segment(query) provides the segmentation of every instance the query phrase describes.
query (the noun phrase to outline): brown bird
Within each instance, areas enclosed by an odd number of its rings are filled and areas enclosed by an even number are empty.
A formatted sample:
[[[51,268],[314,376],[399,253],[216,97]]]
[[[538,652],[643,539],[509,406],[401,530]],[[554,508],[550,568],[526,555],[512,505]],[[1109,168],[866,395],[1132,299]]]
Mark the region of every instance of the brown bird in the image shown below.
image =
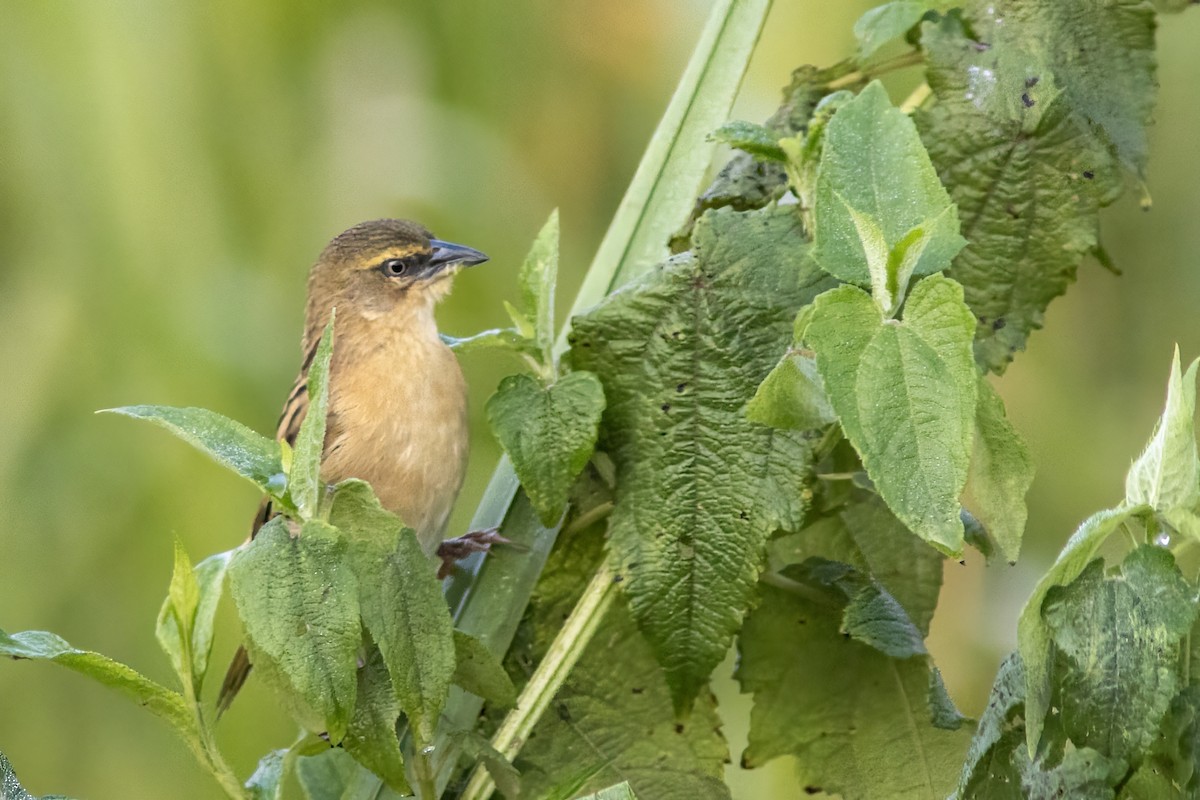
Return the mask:
[[[327,422],[320,479],[329,485],[352,477],[370,482],[382,505],[414,529],[424,550],[450,560],[502,540],[492,532],[479,532],[443,544],[446,525],[464,476],[468,447],[466,382],[454,355],[438,334],[433,307],[449,293],[453,276],[462,268],[486,262],[488,257],[475,249],[435,239],[425,227],[406,220],[384,219],[361,223],[334,237],[309,272],[302,368],[282,412],[275,438],[293,444],[308,407],[307,373],[332,308],[336,308],[334,348],[330,366]],[[247,652],[240,647],[222,685],[217,708],[225,711],[251,671]],[[275,512],[265,498],[253,523],[251,538]]]

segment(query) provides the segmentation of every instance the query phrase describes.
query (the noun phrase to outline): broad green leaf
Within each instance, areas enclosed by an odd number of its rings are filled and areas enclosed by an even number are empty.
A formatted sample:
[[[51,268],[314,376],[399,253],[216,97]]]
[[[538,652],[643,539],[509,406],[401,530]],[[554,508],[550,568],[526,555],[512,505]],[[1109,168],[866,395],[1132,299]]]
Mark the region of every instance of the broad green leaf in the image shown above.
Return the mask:
[[[826,426],[837,420],[822,382],[813,356],[802,352],[792,351],[784,356],[762,383],[746,407],[746,416],[750,421],[773,427],[803,431]]]
[[[969,738],[967,730],[949,731],[933,725],[935,711],[940,721],[944,714],[930,705],[931,672],[926,657],[896,660],[840,634],[842,609],[770,586],[762,587],[762,603],[749,615],[739,638],[739,660],[736,675],[744,692],[754,693],[749,742],[741,763],[751,769],[781,755],[794,755],[802,787],[850,797],[925,798],[943,800],[954,786]]]
[[[318,520],[309,520],[293,535],[288,520],[277,516],[260,529],[255,539],[235,553],[229,565],[230,589],[247,634],[247,648],[256,671],[272,686],[300,724],[314,733],[327,732],[332,743],[341,742],[355,705],[357,654],[360,638],[359,607],[355,578],[346,560],[347,545],[334,528]]]
[[[410,795],[412,791],[408,783],[396,730],[396,723],[401,711],[393,690],[387,667],[378,648],[370,647],[364,664],[357,671],[358,687],[356,705],[342,747],[358,762],[380,777],[389,788],[402,795]]]
[[[316,513],[321,490],[320,473],[324,444],[328,403],[328,377],[334,341],[335,310],[331,310],[330,319],[323,332],[307,374],[307,391],[309,398],[309,405],[296,438],[290,476],[290,496],[302,518],[311,519]]]
[[[282,796],[285,761],[287,750],[273,750],[263,756],[259,761],[255,771],[246,782],[245,786],[249,800],[281,800]]]
[[[499,707],[512,707],[517,701],[517,691],[501,662],[480,640],[461,631],[454,630],[454,639],[456,658],[456,667],[453,677],[453,683]]]
[[[975,518],[983,525],[1009,563],[1015,563],[1019,552],[1028,512],[1024,498],[1034,478],[1034,465],[1025,443],[1006,418],[1003,401],[984,377],[979,379],[972,454],[967,481],[967,488]]]
[[[301,757],[296,760],[295,774],[308,800],[398,800],[401,796],[380,783],[379,778],[356,762],[346,750],[341,748],[332,748],[318,755]]]
[[[1067,749],[1059,764],[1050,765],[1039,762],[1030,763],[1027,755],[1019,748],[1015,755],[1022,769],[1021,793],[1020,797],[1032,800],[1057,800],[1062,797],[1074,800],[1111,800],[1114,796],[1114,789],[1124,770],[1124,763],[1110,760],[1100,753],[1090,748]]]
[[[1065,734],[1076,746],[1091,747],[1113,759],[1134,763],[1154,744],[1164,715],[1182,684],[1178,671],[1181,641],[1195,622],[1197,609],[1193,590],[1177,569],[1169,550],[1146,544],[1129,554],[1117,575],[1105,578],[1102,559],[1093,560],[1070,585],[1050,588],[1042,605],[1042,616],[1066,665],[1056,674],[1058,718]]]
[[[551,353],[555,337],[554,322],[554,300],[559,258],[559,216],[556,208],[537,236],[519,271],[518,280],[521,291],[521,315],[532,323],[534,340],[545,364],[549,364],[553,358]]]
[[[1189,686],[1173,699],[1150,754],[1124,784],[1119,800],[1135,800],[1148,797],[1178,800],[1195,797],[1200,787],[1200,687]]]
[[[959,498],[967,477],[976,401],[976,371],[969,352],[973,321],[962,301],[961,287],[940,275],[918,282],[906,304],[903,322],[885,321],[870,297],[856,287],[844,286],[818,297],[805,336],[817,354],[817,363],[845,433],[862,458],[864,466],[893,513],[915,533],[948,555],[961,552],[963,536]]]
[[[1131,466],[1126,479],[1126,502],[1133,505],[1144,504],[1164,513],[1182,509],[1193,513],[1200,505],[1200,455],[1197,450],[1194,422],[1196,399],[1196,380],[1200,359],[1193,362],[1181,377],[1179,352],[1176,346],[1167,393],[1166,407],[1143,454]]]
[[[224,466],[256,484],[260,489],[276,498],[282,496],[287,486],[287,481],[281,461],[281,449],[278,443],[260,435],[239,423],[208,410],[199,408],[180,408],[150,405],[139,405],[104,410],[99,413],[112,413],[148,421],[169,431]]]
[[[968,243],[947,274],[964,285],[966,301],[977,318],[975,357],[984,368],[1001,373],[1034,329],[1041,327],[1047,304],[1067,289],[1082,258],[1097,246],[1097,209],[1114,201],[1122,189],[1120,169],[1094,127],[1074,109],[1062,85],[1099,86],[1115,100],[1145,82],[1150,72],[1129,62],[1148,34],[1143,6],[1123,0],[1063,0],[1053,3],[1016,2],[993,3],[977,0],[968,5],[969,34],[954,14],[923,26],[922,44],[928,61],[927,79],[937,101],[914,115],[933,162],[957,206]],[[1058,16],[1064,13],[1081,17],[1079,27],[1071,30],[1027,20],[1036,15]],[[1145,85],[1128,109],[1139,108],[1153,96],[1152,86]],[[1051,61],[1027,54],[1025,47],[1035,48]],[[989,48],[975,47],[977,41],[990,42]]]
[[[63,796],[57,795],[52,796],[48,795],[37,798],[26,791],[20,784],[13,770],[11,763],[4,754],[0,751],[0,800],[69,800]]]
[[[1067,542],[1054,564],[1042,577],[1021,613],[1018,625],[1018,646],[1026,678],[1026,736],[1029,753],[1034,752],[1040,740],[1051,698],[1052,636],[1042,616],[1043,604],[1051,587],[1065,585],[1075,580],[1092,560],[1101,544],[1124,523],[1150,512],[1147,507],[1120,507],[1099,512],[1086,520]]]
[[[924,14],[933,6],[938,5],[925,0],[895,0],[866,11],[854,24],[853,32],[858,42],[858,60],[864,61],[872,56],[883,46],[902,36],[919,22]]]
[[[1013,762],[1018,751],[1027,757],[1024,746],[1024,732],[1021,724],[1024,707],[1025,678],[1019,654],[1013,653],[1002,662],[994,682],[986,709],[980,719],[964,764],[956,795],[964,800],[971,798],[999,800],[1004,797],[1019,800],[1020,772],[1018,763]]]
[[[580,799],[582,800],[638,800],[632,789],[628,781],[624,781],[619,784],[607,788]]]
[[[545,525],[554,525],[562,516],[572,484],[592,455],[605,402],[603,386],[591,372],[579,371],[566,374],[546,388],[526,374],[511,375],[505,378],[487,404],[487,416],[492,429],[504,450],[509,454],[522,485]]]
[[[408,716],[423,747],[430,741],[444,705],[455,668],[453,624],[433,566],[422,550],[414,532],[380,506],[368,484],[354,479],[337,485],[329,521],[349,537],[351,563],[357,583],[362,621],[382,654],[401,708]]]
[[[807,500],[802,492],[811,457],[808,442],[797,432],[776,430],[747,421],[742,410],[791,338],[795,312],[828,283],[809,259],[798,220],[788,208],[738,214],[725,210],[708,213],[694,226],[695,251],[668,261],[655,274],[613,296],[587,316],[575,318],[571,355],[574,365],[600,376],[607,402],[600,444],[613,458],[618,478],[614,512],[610,520],[611,554],[635,618],[660,658],[680,713],[684,715],[722,657],[753,598],[767,535],[780,528],[798,530]]]
[[[958,213],[932,165],[910,118],[892,106],[882,85],[874,81],[857,97],[840,106],[825,130],[815,191],[814,257],[822,268],[843,281],[861,284],[892,285],[886,275],[889,254],[917,228],[925,241],[913,261],[906,265],[912,275],[928,275],[945,269],[966,242],[959,234]],[[891,306],[897,305],[907,279],[900,281]]]
[[[714,140],[743,151],[761,160],[783,162],[787,160],[787,155],[778,143],[779,136],[767,127],[743,121],[732,121],[724,124],[715,130],[710,137]]]
[[[233,554],[229,551],[211,556],[193,568],[180,542],[176,539],[175,552],[175,564],[168,596],[159,612],[156,633],[160,645],[166,653],[182,682],[191,684],[194,696],[199,697],[207,670],[211,651],[215,615],[222,592],[226,570]],[[190,658],[190,663],[185,663],[185,658]]]
[[[173,725],[179,733],[185,733],[193,728],[194,720],[182,696],[154,682],[127,666],[95,652],[76,649],[56,634],[42,631],[27,631],[9,635],[0,629],[0,655],[16,659],[47,660],[76,671],[132,699],[139,705]]]
[[[638,631],[622,598],[617,597],[581,658],[556,695],[548,712],[541,718],[514,764],[521,771],[522,797],[528,800],[565,800],[602,789],[620,781],[627,781],[639,797],[661,800],[727,800],[730,796],[722,777],[729,752],[720,734],[714,699],[706,692],[698,699],[687,722],[675,722],[671,692],[651,649]],[[603,533],[596,530],[561,541],[548,562],[527,615],[526,634],[509,654],[509,664],[531,663],[542,658],[603,555]]]

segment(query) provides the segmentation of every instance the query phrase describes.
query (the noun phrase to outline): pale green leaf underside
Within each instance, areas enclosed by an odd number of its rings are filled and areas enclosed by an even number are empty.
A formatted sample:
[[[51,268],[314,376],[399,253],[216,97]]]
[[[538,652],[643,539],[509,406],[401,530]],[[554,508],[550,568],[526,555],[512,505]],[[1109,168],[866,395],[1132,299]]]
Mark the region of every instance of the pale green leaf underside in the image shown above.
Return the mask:
[[[746,407],[747,418],[755,422],[773,427],[803,431],[826,426],[838,419],[829,401],[813,356],[801,353],[788,353],[776,366],[759,387]]]
[[[979,383],[972,454],[967,486],[972,511],[998,545],[1004,558],[1012,564],[1017,559],[1028,513],[1024,498],[1033,480],[1035,468],[1030,454],[1023,440],[1006,418],[1003,402],[986,378],[981,378]]]
[[[247,779],[245,786],[250,800],[280,800],[282,793],[286,750],[274,750],[263,756],[259,761],[253,774]]]
[[[1164,513],[1179,510],[1194,512],[1200,507],[1200,455],[1197,450],[1194,422],[1196,399],[1196,378],[1200,360],[1193,361],[1186,373],[1181,375],[1179,353],[1176,347],[1169,381],[1165,409],[1145,450],[1130,468],[1126,480],[1126,501],[1130,504],[1144,504]]]

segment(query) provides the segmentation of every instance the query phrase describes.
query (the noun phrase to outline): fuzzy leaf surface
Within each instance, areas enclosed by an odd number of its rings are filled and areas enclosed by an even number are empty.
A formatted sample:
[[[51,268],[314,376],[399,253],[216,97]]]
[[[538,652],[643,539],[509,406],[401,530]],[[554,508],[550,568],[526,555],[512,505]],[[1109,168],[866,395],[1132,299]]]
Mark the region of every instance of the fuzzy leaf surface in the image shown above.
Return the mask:
[[[401,711],[394,692],[388,669],[378,648],[370,648],[365,663],[357,672],[357,701],[342,746],[356,761],[380,777],[389,788],[403,796],[413,793],[408,783],[396,729],[396,723]]]
[[[236,552],[229,566],[230,589],[247,634],[247,649],[257,672],[271,685],[300,724],[314,733],[328,732],[331,742],[341,742],[349,723],[357,692],[357,652],[361,638],[356,583],[346,559],[346,543],[334,528],[317,520],[308,520],[295,536],[289,534],[289,522],[278,516],[262,527],[250,543]]]
[[[197,698],[200,693],[207,670],[211,651],[214,621],[232,551],[212,555],[193,568],[180,542],[176,539],[175,564],[168,595],[159,613],[156,630],[157,639],[182,681],[190,682]]]
[[[976,372],[970,349],[973,321],[962,301],[962,287],[937,275],[920,281],[907,300],[903,321],[884,320],[877,305],[862,291],[849,285],[819,296],[804,336],[817,353],[817,363],[845,433],[862,458],[865,468],[892,512],[914,532],[946,554],[960,553],[963,539],[959,500],[968,472],[976,402]]]
[[[1200,457],[1197,448],[1194,420],[1196,400],[1196,378],[1200,360],[1193,361],[1186,373],[1181,375],[1179,353],[1176,347],[1169,381],[1165,409],[1144,452],[1132,465],[1126,479],[1126,501],[1131,504],[1144,504],[1163,512],[1178,510],[1195,511],[1200,505]]]
[[[453,677],[453,683],[499,707],[512,707],[517,701],[517,690],[496,655],[479,639],[455,629],[454,640],[456,655],[456,667]]]
[[[1035,469],[1032,458],[1023,440],[1007,419],[1003,402],[986,378],[980,378],[975,417],[973,447],[966,488],[973,501],[971,505],[975,517],[982,523],[1009,563],[1016,563],[1028,514],[1025,497],[1033,481]]]
[[[307,391],[309,398],[309,405],[296,438],[290,476],[290,496],[302,518],[308,519],[315,515],[321,491],[320,472],[326,428],[329,390],[328,383],[329,368],[333,347],[335,318],[332,310],[331,317],[323,332],[307,374]]]
[[[837,417],[829,401],[814,358],[803,353],[789,353],[783,357],[762,383],[746,407],[746,414],[751,421],[777,428],[803,431],[826,426],[836,421]]]
[[[487,416],[493,432],[512,460],[514,469],[544,525],[551,526],[562,516],[571,486],[592,455],[605,402],[604,391],[599,379],[590,372],[579,371],[566,374],[549,387],[544,387],[527,374],[511,375],[503,379],[497,391],[487,402]]]
[[[810,468],[810,446],[798,432],[774,430],[748,421],[742,410],[790,341],[796,310],[828,284],[808,256],[798,219],[787,208],[758,212],[710,211],[694,226],[694,252],[670,260],[640,282],[613,295],[592,312],[573,321],[572,358],[575,365],[600,376],[608,403],[602,424],[601,445],[613,458],[618,477],[615,507],[610,521],[611,553],[634,616],[664,667],[679,712],[686,712],[721,659],[753,598],[767,535],[778,529],[798,529],[807,500],[801,492]]]
[[[247,779],[245,786],[249,800],[280,800],[282,795],[286,750],[274,750],[263,756],[259,761],[253,774]]]
[[[554,341],[554,301],[559,259],[559,214],[556,208],[537,236],[519,271],[518,281],[521,291],[521,315],[532,324],[534,341],[538,352],[549,357]]]

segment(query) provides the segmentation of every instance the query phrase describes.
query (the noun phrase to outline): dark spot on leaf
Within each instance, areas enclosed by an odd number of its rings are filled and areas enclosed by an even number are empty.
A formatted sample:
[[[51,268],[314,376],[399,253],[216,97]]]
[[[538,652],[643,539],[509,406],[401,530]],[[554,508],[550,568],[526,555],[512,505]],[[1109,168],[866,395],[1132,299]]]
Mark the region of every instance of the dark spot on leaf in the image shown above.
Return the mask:
[[[631,691],[635,695],[639,695],[644,692],[644,688],[640,687],[633,687]]]
[[[982,315],[978,317],[978,323],[986,325],[987,323],[987,317],[983,315]]]
[[[613,583],[619,583],[623,582],[624,578],[624,576],[618,574],[613,577]]]
[[[1027,92],[1021,94],[1021,100],[1023,104],[1026,108],[1030,108],[1034,106],[1035,102],[1030,96]]]
[[[1090,170],[1085,170],[1082,174],[1084,178],[1089,180],[1094,179],[1095,175],[1094,171]]]
[[[745,509],[739,512],[739,519],[744,521],[749,519],[748,513]]]
[[[561,703],[556,705],[556,714],[563,722],[570,722],[572,718],[569,710],[566,705]]]
[[[1014,219],[1020,219],[1020,213],[1012,203],[1005,205],[1005,211]]]
[[[674,729],[677,734],[683,734],[685,730],[684,724],[680,723],[675,723]]]
[[[823,789],[820,787],[811,785],[807,785],[802,789],[806,794],[813,795],[819,794],[823,792]]]
[[[996,319],[992,324],[993,330],[998,330],[1003,329],[1006,325],[1005,319],[1001,317]]]
[[[665,403],[661,406],[661,410],[664,412],[669,412],[671,407],[670,404]]]
[[[750,761],[746,753],[743,754],[740,760],[740,764],[741,768],[749,770],[754,768],[754,764]]]
[[[1025,85],[1027,88],[1031,88],[1035,86],[1040,82],[1040,78],[1036,76],[1032,76],[1025,79]]]
[[[685,382],[683,383],[679,383],[676,387],[677,394],[684,392],[687,387],[687,383]]]

